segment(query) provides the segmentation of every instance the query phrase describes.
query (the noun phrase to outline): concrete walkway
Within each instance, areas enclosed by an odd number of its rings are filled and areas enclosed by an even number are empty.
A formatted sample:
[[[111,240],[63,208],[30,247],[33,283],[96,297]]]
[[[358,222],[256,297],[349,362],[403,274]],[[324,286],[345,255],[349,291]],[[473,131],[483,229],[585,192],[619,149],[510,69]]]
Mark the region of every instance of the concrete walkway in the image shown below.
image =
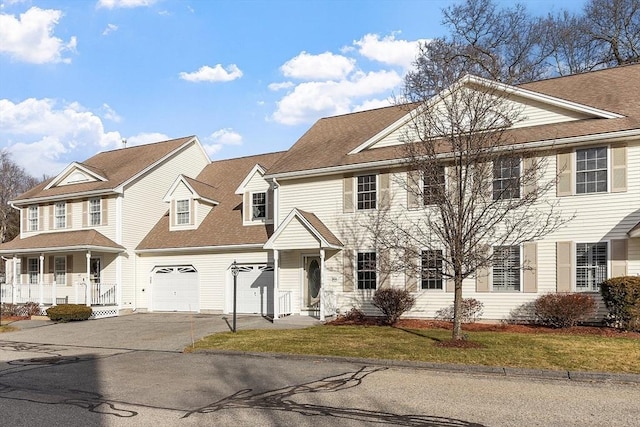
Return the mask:
[[[51,344],[98,348],[168,351],[181,351],[194,341],[211,334],[231,331],[232,315],[213,315],[178,313],[137,313],[116,317],[78,322],[58,323],[47,320],[25,320],[13,322],[11,326],[18,328],[17,331],[2,333],[0,339],[4,341],[16,341],[41,344]],[[236,327],[238,331],[252,329],[288,329],[303,328],[321,323],[313,317],[294,315],[273,321],[259,316],[244,316],[237,316]]]

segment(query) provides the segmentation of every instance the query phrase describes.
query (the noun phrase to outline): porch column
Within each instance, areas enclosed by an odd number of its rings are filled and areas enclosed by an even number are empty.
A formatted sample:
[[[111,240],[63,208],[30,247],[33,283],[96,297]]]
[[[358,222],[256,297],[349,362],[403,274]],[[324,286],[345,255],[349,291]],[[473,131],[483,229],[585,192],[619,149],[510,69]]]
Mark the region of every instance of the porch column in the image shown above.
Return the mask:
[[[13,277],[14,277],[12,285],[12,299],[11,303],[16,305],[16,292],[19,281],[19,274],[21,274],[21,270],[20,273],[17,268],[18,258],[18,257],[14,255],[13,262]]]
[[[43,253],[41,253],[39,257],[39,273],[40,278],[39,283],[39,304],[43,306],[44,300],[43,302],[44,294],[44,260],[45,258]]]
[[[325,249],[320,249],[321,272],[320,279],[320,321],[325,321],[325,273],[326,275],[325,266]]]
[[[86,256],[86,279],[87,277],[86,284],[86,304],[87,306],[91,306],[91,302],[92,300],[91,296],[92,288],[91,284],[90,265],[91,251],[87,251]]]
[[[273,250],[274,264],[274,306],[273,319],[276,320],[279,318],[279,313],[280,309],[279,305],[280,301],[279,294],[279,251],[276,249]]]

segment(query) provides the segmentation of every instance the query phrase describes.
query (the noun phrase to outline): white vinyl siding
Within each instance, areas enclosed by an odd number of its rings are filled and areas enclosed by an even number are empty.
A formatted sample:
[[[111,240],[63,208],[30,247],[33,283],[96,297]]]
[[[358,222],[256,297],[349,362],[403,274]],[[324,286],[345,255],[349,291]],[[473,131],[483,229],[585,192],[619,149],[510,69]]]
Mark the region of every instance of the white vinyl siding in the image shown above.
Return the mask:
[[[274,249],[285,249],[289,250],[296,249],[320,248],[320,241],[312,235],[309,229],[296,217],[294,217],[280,234],[277,239],[277,241],[274,245]]]

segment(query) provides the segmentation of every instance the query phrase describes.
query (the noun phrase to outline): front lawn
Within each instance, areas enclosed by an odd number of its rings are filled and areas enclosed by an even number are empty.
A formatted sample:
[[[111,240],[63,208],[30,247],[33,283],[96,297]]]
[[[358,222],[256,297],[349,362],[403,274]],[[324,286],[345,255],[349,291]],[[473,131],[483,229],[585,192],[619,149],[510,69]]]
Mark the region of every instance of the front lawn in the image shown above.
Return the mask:
[[[451,331],[444,329],[422,329],[353,325],[337,326],[323,325],[304,329],[290,330],[253,330],[215,334],[196,342],[195,350],[213,349],[242,351],[356,357],[509,367],[561,370],[618,372],[640,374],[640,339],[628,337],[609,337],[596,335],[515,333],[499,331],[464,331],[469,340],[479,345],[479,348],[454,348],[437,346],[451,338]]]

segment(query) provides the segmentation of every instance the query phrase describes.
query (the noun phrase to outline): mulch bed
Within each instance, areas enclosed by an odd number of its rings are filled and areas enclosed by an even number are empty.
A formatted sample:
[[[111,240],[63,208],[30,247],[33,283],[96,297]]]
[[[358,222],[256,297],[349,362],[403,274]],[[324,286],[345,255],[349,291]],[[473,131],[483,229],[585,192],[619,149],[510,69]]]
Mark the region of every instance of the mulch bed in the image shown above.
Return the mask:
[[[544,326],[531,324],[491,323],[471,323],[462,325],[463,331],[472,332],[497,332],[516,333],[549,334],[593,335],[607,337],[623,337],[627,338],[640,339],[640,332],[629,332],[605,326],[579,326],[568,328],[552,328]],[[415,329],[441,329],[452,330],[453,325],[452,322],[435,320],[417,319],[401,319],[394,326],[398,328]],[[376,326],[382,325],[380,318],[366,317],[363,319],[351,319],[339,318],[326,323],[329,325],[339,326],[340,325],[353,325]],[[448,343],[444,342],[438,343],[439,346],[454,347],[463,347],[468,348],[472,343],[463,340]],[[466,342],[470,344],[462,344]]]

